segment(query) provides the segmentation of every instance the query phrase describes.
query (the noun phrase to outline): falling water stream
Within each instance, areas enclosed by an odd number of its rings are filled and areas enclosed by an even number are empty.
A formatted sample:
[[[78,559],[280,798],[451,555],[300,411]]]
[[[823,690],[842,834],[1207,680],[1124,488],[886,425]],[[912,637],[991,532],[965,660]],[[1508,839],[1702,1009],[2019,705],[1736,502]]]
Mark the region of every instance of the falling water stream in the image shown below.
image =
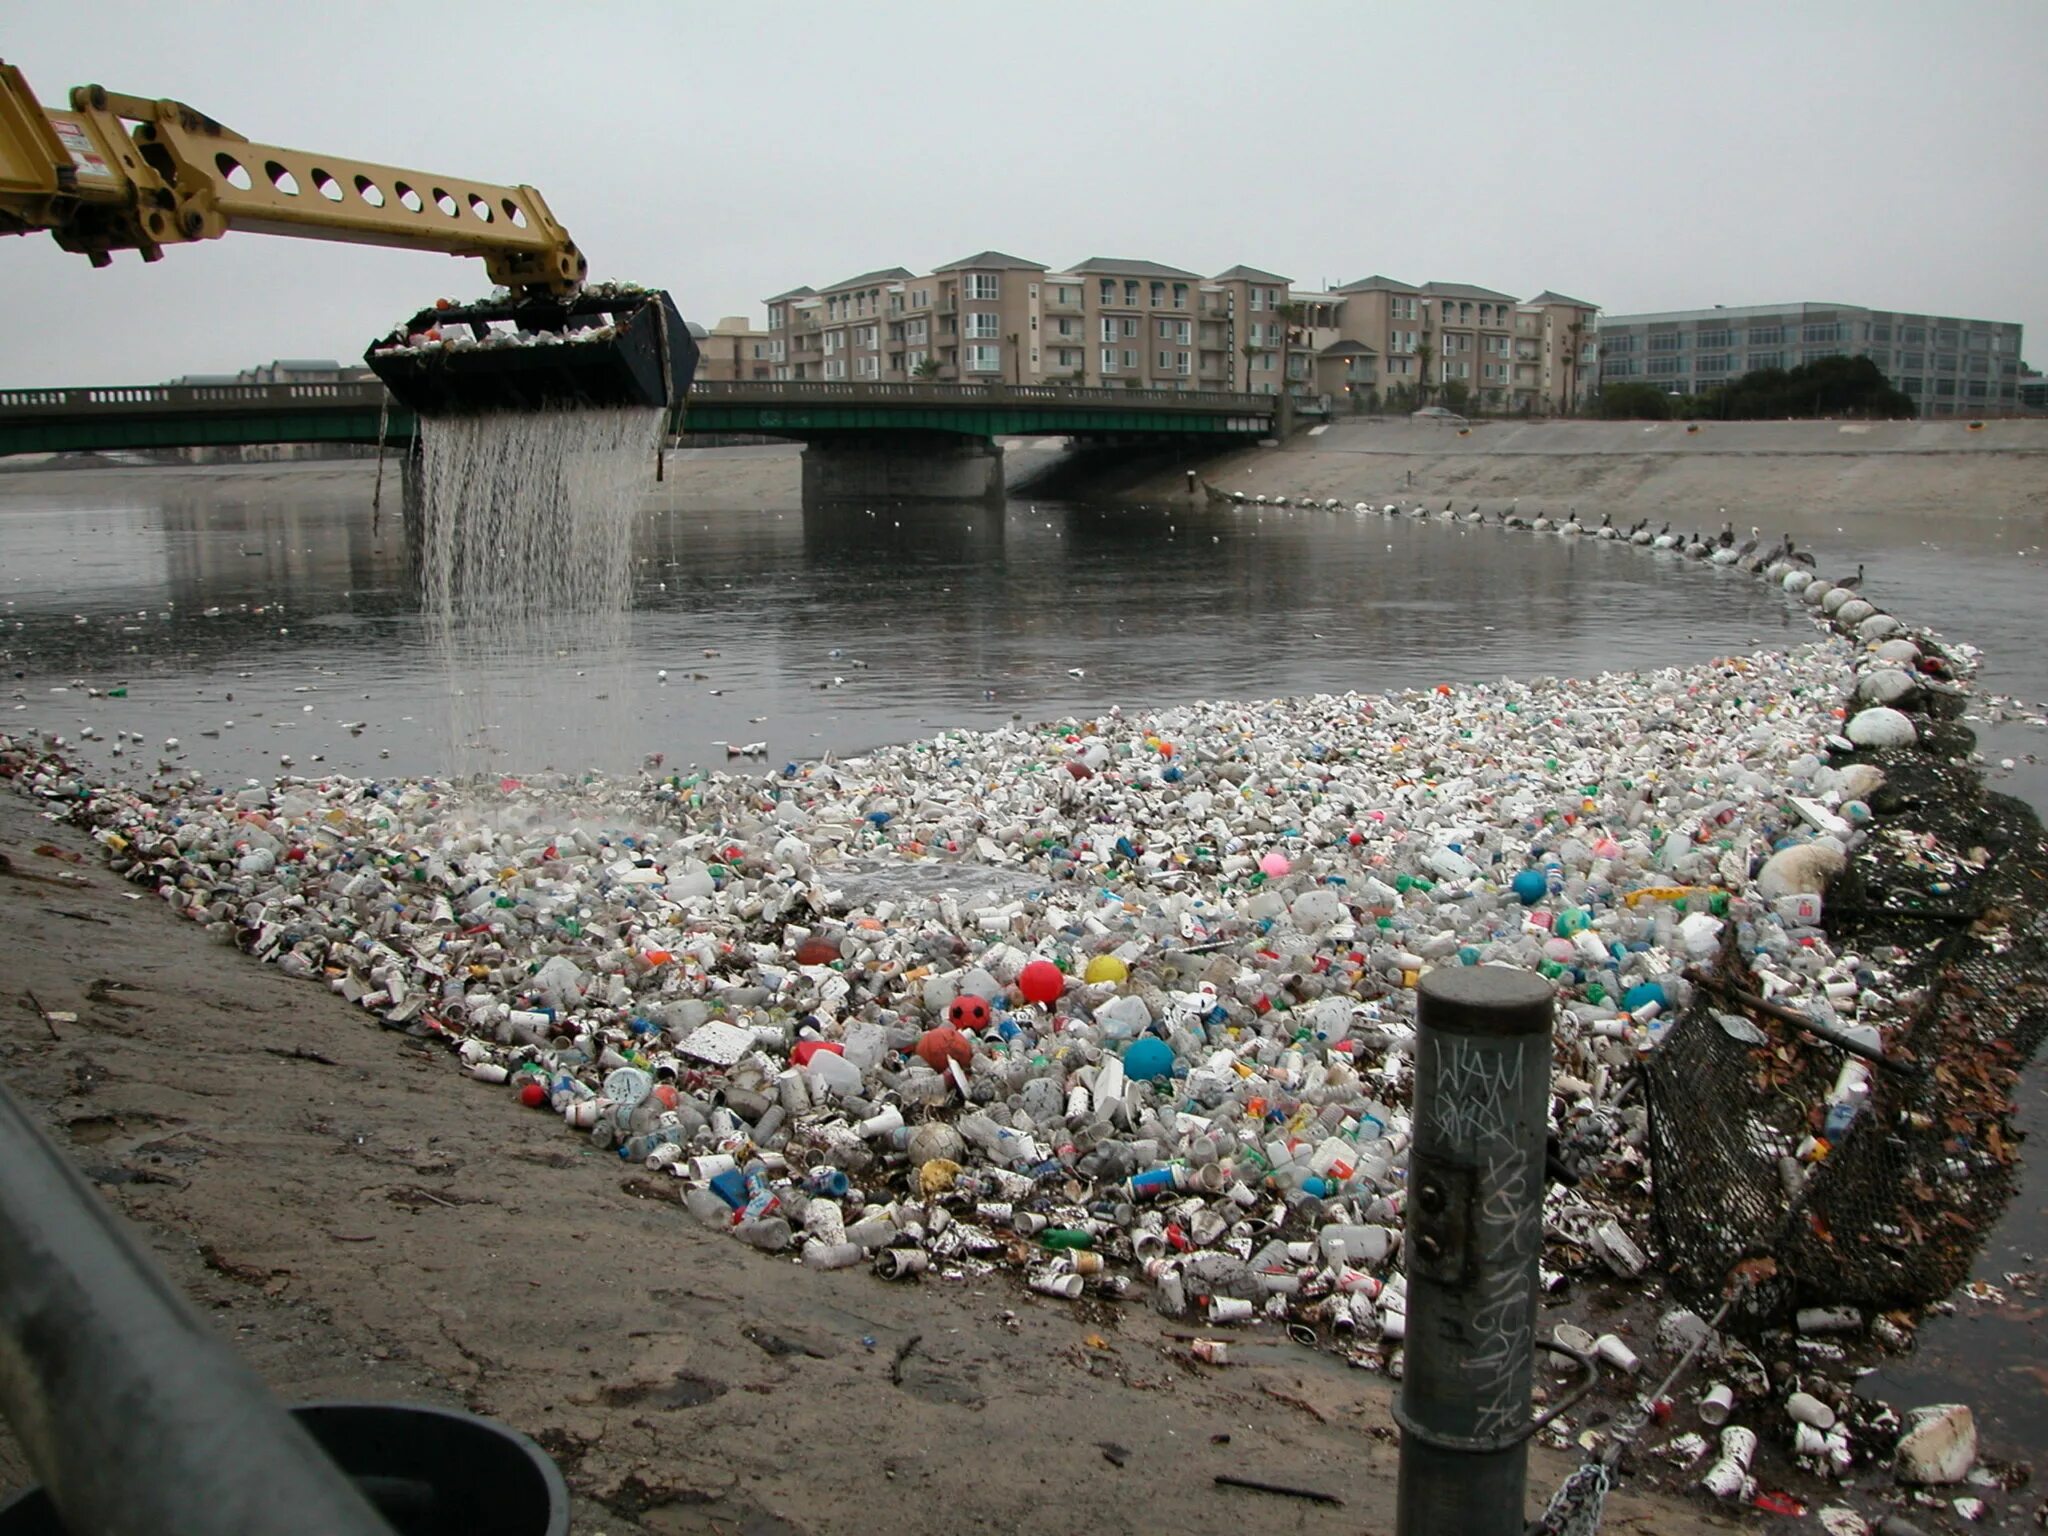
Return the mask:
[[[458,778],[494,770],[516,744],[562,724],[563,709],[573,710],[585,768],[618,771],[628,762],[625,678],[634,525],[662,412],[635,408],[451,416],[423,420],[420,554],[423,624],[449,684],[447,770]]]

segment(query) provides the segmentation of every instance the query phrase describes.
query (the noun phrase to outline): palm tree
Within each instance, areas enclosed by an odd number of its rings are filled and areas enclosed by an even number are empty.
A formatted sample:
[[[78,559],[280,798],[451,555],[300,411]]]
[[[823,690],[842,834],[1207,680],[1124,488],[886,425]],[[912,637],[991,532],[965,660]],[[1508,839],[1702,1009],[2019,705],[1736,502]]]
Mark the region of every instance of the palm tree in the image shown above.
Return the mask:
[[[1280,319],[1279,369],[1280,410],[1279,429],[1283,441],[1289,432],[1292,424],[1292,396],[1289,366],[1292,344],[1298,339],[1295,328],[1306,324],[1308,312],[1307,306],[1298,300],[1275,305],[1274,312]]]
[[[1578,374],[1582,338],[1585,328],[1583,318],[1574,321],[1567,329],[1571,339],[1571,349],[1569,358],[1568,391],[1566,414],[1576,414]]]
[[[1430,386],[1429,377],[1430,364],[1436,354],[1436,350],[1424,332],[1424,338],[1417,343],[1414,350],[1420,370],[1420,380],[1418,384],[1418,393],[1423,405],[1428,403]]]
[[[1246,360],[1245,393],[1252,393],[1251,374],[1256,358],[1263,354],[1266,349],[1254,343],[1248,342],[1242,346],[1241,351]]]
[[[938,377],[940,369],[938,362],[928,353],[916,366],[912,371],[912,377],[922,380],[932,380]]]

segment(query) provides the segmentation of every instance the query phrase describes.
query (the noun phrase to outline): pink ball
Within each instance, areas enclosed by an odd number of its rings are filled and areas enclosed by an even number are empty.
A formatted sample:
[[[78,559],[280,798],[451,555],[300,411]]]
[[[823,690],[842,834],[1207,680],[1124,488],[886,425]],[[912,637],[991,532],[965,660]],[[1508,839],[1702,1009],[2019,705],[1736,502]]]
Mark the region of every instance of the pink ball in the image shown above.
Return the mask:
[[[1261,859],[1258,867],[1269,877],[1277,878],[1287,875],[1291,868],[1290,862],[1285,855],[1277,851],[1267,852]]]

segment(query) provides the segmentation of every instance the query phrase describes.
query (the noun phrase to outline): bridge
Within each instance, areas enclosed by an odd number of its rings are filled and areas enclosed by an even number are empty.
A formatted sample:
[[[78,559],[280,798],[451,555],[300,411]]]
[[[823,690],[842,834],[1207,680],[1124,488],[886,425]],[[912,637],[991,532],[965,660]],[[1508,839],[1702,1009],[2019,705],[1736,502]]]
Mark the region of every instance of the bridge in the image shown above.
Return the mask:
[[[805,442],[805,499],[980,499],[1002,493],[999,436],[1063,436],[1099,444],[1160,445],[1206,438],[1219,444],[1270,435],[1278,401],[1270,395],[1047,385],[782,381],[698,382],[670,425],[675,434],[760,434]],[[0,390],[0,454],[324,443],[407,445],[418,424],[376,381],[360,383],[205,384]]]

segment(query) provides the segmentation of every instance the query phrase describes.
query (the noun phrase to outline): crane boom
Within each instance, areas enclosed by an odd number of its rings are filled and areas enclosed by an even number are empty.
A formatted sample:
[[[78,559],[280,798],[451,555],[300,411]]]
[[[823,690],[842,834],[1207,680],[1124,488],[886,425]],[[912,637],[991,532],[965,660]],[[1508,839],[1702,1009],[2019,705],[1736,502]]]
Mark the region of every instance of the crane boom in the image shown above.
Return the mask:
[[[0,235],[48,231],[61,247],[104,267],[118,250],[135,250],[147,261],[159,260],[165,246],[211,239],[235,230],[481,256],[491,280],[515,292],[572,298],[583,285],[588,263],[533,187],[495,184],[256,143],[181,102],[112,93],[96,85],[72,89],[69,110],[43,109],[19,69],[0,60]]]

